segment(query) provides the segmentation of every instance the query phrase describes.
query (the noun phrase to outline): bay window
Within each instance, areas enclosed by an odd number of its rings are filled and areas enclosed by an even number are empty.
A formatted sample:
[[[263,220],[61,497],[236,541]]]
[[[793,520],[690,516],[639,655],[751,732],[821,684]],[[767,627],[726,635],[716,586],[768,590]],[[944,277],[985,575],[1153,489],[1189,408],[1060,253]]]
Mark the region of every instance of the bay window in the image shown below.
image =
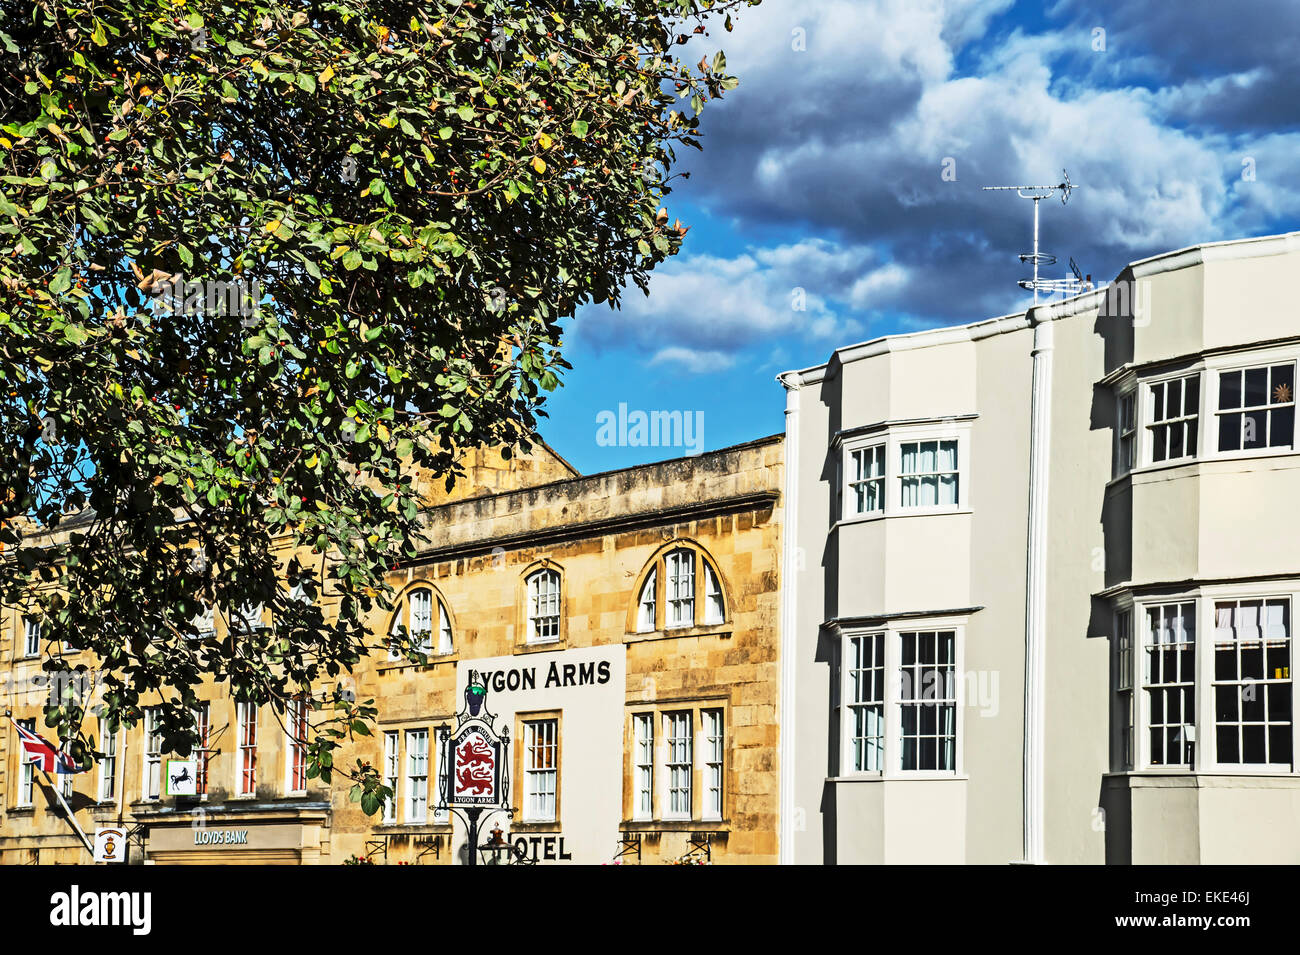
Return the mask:
[[[837,519],[847,522],[934,511],[953,511],[971,506],[968,497],[970,435],[972,414],[921,424],[875,425],[846,437],[836,437],[841,456],[838,462]]]
[[[1153,463],[1196,457],[1197,451],[1200,404],[1200,375],[1192,375],[1148,385],[1148,396],[1150,400],[1150,422],[1147,427]]]
[[[958,503],[958,443],[955,439],[906,442],[900,443],[900,507],[905,508],[946,506],[955,507]]]
[[[861,514],[882,510],[884,506],[885,445],[876,445],[869,447],[850,450],[851,470],[849,484],[852,513]]]
[[[1144,667],[1143,686],[1149,736],[1148,760],[1153,765],[1190,765],[1192,748],[1189,729],[1195,727],[1195,662],[1196,650],[1195,603],[1150,605],[1146,609],[1146,631],[1143,652]]]
[[[1118,474],[1130,472],[1136,464],[1136,416],[1137,396],[1135,392],[1131,391],[1118,397],[1117,409],[1118,413],[1117,427],[1118,441]]]
[[[960,650],[962,627],[945,622],[941,627],[933,623],[925,629],[883,629],[876,631],[844,632],[840,655],[840,772],[844,774],[868,774],[886,777],[921,775],[950,775],[961,771]]]
[[[1293,446],[1295,406],[1294,384],[1295,366],[1293,362],[1219,371],[1218,408],[1218,448],[1220,452]]]
[[[1114,703],[1116,754],[1114,764],[1119,770],[1250,771],[1290,772],[1294,759],[1290,616],[1292,595],[1237,596],[1222,586],[1199,597],[1139,604],[1116,613]],[[1214,629],[1198,641],[1198,611],[1204,607],[1201,619]]]
[[[1261,765],[1290,765],[1292,761],[1292,687],[1289,672],[1290,655],[1289,600],[1280,599],[1220,601],[1215,604],[1214,662],[1215,737],[1218,764]]]

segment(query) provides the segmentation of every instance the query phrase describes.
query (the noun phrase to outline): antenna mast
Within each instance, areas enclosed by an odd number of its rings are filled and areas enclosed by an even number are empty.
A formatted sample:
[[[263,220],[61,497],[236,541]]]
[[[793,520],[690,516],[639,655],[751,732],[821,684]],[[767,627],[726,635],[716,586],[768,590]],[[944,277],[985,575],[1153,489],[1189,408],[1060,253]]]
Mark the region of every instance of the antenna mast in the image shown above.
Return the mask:
[[[1033,252],[1019,255],[1019,261],[1032,263],[1033,271],[1032,278],[1018,281],[1018,286],[1033,291],[1035,307],[1039,301],[1039,292],[1074,294],[1084,289],[1086,284],[1072,258],[1071,263],[1072,276],[1060,279],[1039,279],[1039,265],[1054,265],[1057,260],[1055,255],[1040,252],[1039,239],[1039,201],[1059,194],[1062,205],[1066,204],[1073,189],[1081,188],[1071,183],[1067,172],[1063,169],[1063,181],[1057,185],[1045,186],[983,186],[984,191],[1016,191],[1019,197],[1033,200]]]

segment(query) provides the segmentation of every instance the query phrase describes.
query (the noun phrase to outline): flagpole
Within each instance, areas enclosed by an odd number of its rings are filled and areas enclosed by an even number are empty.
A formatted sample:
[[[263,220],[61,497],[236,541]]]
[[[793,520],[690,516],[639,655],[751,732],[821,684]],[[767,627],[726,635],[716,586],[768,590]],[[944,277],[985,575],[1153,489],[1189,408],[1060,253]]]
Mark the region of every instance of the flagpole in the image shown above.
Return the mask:
[[[93,858],[94,852],[93,846],[75,818],[74,814],[65,800],[61,792],[61,788],[57,781],[51,781],[48,773],[42,769],[42,774],[51,786],[70,823]]]

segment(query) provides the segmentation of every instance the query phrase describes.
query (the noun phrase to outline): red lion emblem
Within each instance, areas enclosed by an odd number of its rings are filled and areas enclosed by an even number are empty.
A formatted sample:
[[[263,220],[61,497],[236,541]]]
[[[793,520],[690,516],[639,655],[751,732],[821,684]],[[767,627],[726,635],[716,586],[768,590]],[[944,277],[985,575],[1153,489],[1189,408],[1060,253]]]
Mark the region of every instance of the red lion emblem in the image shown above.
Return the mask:
[[[457,765],[456,782],[457,792],[475,795],[490,795],[493,787],[493,770],[495,762],[495,755],[491,748],[481,736],[472,736],[457,747]]]

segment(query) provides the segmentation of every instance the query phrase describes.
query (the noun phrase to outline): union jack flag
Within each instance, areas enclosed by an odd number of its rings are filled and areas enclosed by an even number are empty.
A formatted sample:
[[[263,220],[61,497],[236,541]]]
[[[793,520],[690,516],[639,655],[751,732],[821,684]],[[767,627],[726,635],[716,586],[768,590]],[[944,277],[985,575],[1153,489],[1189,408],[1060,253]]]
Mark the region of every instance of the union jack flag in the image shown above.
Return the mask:
[[[67,754],[63,753],[36,733],[26,729],[11,717],[10,718],[18,733],[22,751],[19,763],[30,763],[38,765],[44,773],[55,772],[61,774],[75,774],[83,771],[83,767]]]

